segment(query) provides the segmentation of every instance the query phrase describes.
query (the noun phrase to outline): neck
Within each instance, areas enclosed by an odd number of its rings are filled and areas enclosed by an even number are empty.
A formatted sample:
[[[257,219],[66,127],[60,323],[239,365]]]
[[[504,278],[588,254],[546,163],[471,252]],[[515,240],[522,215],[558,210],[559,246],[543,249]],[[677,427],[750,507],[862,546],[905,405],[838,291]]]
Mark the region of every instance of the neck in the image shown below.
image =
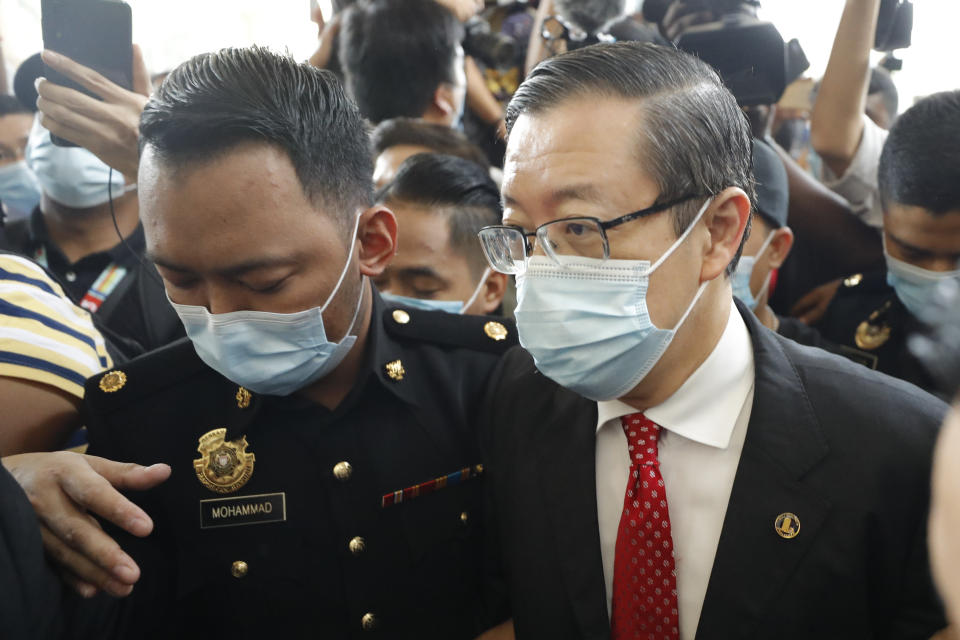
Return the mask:
[[[41,202],[41,209],[50,239],[57,245],[71,263],[91,254],[108,250],[116,246],[119,241],[111,213],[109,203],[85,209],[73,209],[62,205],[43,195]],[[123,238],[134,232],[139,222],[138,215],[138,203],[136,193],[129,193],[114,199],[114,209],[117,225]]]
[[[729,317],[732,298],[729,281],[721,276],[709,285],[684,323],[679,329],[672,342],[660,360],[643,380],[632,390],[619,400],[641,411],[645,411],[664,402],[673,395],[712,353],[726,328]]]
[[[765,326],[773,331],[777,331],[779,327],[779,320],[774,312],[767,302],[766,295],[764,298],[758,301],[757,307],[754,313],[760,322]]]
[[[357,339],[349,353],[335,370],[321,379],[299,392],[304,397],[331,410],[336,409],[354,387],[363,365],[372,317],[372,293],[368,279],[364,279],[362,284],[363,290],[361,305],[354,329]]]

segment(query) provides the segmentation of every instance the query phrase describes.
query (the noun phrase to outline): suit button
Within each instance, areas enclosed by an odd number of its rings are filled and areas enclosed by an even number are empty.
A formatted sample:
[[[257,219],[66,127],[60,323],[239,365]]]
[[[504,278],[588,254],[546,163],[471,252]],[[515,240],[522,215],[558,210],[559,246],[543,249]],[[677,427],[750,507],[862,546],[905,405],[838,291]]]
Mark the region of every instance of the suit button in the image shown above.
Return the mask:
[[[362,629],[365,631],[372,631],[376,629],[378,622],[376,616],[372,613],[367,613],[362,616],[361,623]]]
[[[238,578],[242,578],[246,576],[248,572],[248,565],[245,561],[237,560],[232,563],[231,568],[231,573],[233,577]]]
[[[350,552],[354,555],[358,555],[362,554],[365,550],[365,538],[358,536],[351,539],[348,545]]]
[[[469,515],[467,511],[465,511],[461,513],[459,517],[460,521],[463,525],[467,524],[469,519]]]
[[[339,480],[344,482],[350,479],[353,472],[352,466],[349,462],[343,461],[336,464],[333,469],[334,476]]]

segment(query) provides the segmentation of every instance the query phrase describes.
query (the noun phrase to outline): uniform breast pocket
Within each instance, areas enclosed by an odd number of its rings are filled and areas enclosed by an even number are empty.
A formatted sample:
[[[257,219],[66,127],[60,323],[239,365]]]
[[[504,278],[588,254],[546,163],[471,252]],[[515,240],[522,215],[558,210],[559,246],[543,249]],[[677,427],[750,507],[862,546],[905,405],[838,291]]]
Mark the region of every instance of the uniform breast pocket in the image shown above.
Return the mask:
[[[406,503],[393,506],[401,518],[406,541],[410,549],[412,562],[415,566],[430,565],[441,565],[447,561],[462,565],[464,556],[469,560],[472,555],[480,553],[479,545],[482,497],[482,480],[475,480],[455,486],[449,486]]]

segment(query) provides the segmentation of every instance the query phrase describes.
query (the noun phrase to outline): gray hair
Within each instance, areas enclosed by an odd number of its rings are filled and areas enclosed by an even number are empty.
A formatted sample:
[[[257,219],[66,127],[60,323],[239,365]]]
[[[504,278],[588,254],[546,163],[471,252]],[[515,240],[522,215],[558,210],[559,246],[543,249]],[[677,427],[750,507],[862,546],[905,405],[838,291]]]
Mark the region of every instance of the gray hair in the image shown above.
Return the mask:
[[[715,71],[696,57],[669,47],[629,42],[598,44],[546,60],[536,67],[519,88],[507,108],[506,123],[509,132],[520,115],[542,113],[571,98],[588,96],[636,99],[641,106],[641,119],[637,124],[638,158],[660,190],[655,205],[690,196],[697,197],[672,209],[675,231],[678,236],[689,226],[699,209],[708,198],[729,187],[739,187],[747,194],[754,209],[756,197],[752,166],[752,138],[749,122]],[[728,274],[734,270],[749,232],[749,221],[740,248],[727,269]]]

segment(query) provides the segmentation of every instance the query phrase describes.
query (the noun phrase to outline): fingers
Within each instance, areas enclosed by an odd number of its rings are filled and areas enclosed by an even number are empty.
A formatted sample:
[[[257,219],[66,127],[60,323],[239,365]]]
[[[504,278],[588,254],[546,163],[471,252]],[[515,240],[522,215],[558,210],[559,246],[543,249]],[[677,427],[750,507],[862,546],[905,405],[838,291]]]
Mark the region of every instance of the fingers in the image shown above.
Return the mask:
[[[63,568],[69,583],[84,597],[92,597],[98,588],[118,597],[129,595],[136,580],[131,578],[134,574],[125,574],[128,580],[122,581],[106,570],[94,563],[84,555],[73,549],[63,542],[57,533],[45,527],[41,527],[41,535],[45,551],[59,565]],[[135,577],[139,579],[139,570],[135,569]]]
[[[148,97],[152,91],[151,81],[149,73],[146,66],[141,48],[136,44],[132,44],[132,51],[133,90],[140,95]]]
[[[114,486],[123,489],[131,488],[144,489],[154,486],[169,477],[169,466],[163,465],[146,468],[130,463],[121,463],[91,456],[84,456],[88,466],[86,470],[72,470],[68,473],[59,473],[60,484],[67,495],[81,507],[109,521],[134,535],[145,536],[152,532],[153,522],[145,512],[122,495]],[[93,536],[95,542],[101,539],[97,536]]]
[[[123,98],[126,90],[112,82],[96,71],[80,64],[63,55],[45,49],[42,53],[43,61],[50,67],[58,71],[91,92],[107,101],[115,101]]]

